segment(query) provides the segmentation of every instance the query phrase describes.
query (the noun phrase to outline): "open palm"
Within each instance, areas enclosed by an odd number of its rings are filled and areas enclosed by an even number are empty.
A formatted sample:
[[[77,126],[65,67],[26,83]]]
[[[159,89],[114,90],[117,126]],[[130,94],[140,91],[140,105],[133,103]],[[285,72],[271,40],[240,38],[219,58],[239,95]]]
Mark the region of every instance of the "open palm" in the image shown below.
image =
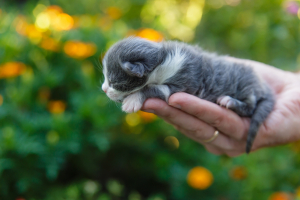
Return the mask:
[[[155,113],[166,121],[171,124],[181,132],[196,141],[203,144],[207,150],[215,154],[225,154],[229,156],[236,156],[245,152],[247,134],[250,122],[250,118],[242,118],[232,111],[219,106],[215,104],[191,95],[184,93],[176,93],[171,96],[169,100],[169,104],[161,100],[155,99],[149,99],[144,103],[143,110]],[[249,61],[255,72],[264,80],[268,83],[274,92],[276,101],[274,109],[260,128],[252,148],[252,151],[260,148],[265,147],[289,143],[300,139],[300,76],[292,73],[283,71],[257,62]],[[202,142],[213,136],[215,130],[219,130],[221,134],[213,141],[209,143]]]

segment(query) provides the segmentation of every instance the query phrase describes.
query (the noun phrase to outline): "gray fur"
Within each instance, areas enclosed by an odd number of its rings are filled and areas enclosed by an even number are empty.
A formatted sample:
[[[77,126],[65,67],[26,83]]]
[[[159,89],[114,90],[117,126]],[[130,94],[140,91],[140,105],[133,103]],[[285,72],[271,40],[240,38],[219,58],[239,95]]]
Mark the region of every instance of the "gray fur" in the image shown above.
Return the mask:
[[[104,67],[106,68],[106,77],[109,87],[123,95],[119,95],[116,101],[123,101],[124,106],[123,109],[129,112],[135,111],[140,108],[145,100],[149,98],[159,98],[167,102],[171,94],[178,92],[185,92],[206,100],[225,106],[243,117],[252,117],[248,134],[246,152],[249,153],[256,134],[260,126],[272,110],[274,105],[274,100],[272,92],[266,84],[259,79],[247,62],[235,62],[231,60],[226,56],[218,56],[215,54],[204,51],[200,48],[182,43],[171,41],[158,43],[152,42],[139,38],[127,38],[117,43],[110,48],[103,60]],[[163,73],[168,73],[174,70],[175,74],[165,80],[164,81],[159,71],[169,58],[178,59],[179,66],[167,66],[167,70]],[[138,97],[134,104],[129,104],[127,98],[133,94]],[[180,56],[185,59],[180,62]],[[134,109],[129,109],[134,106]]]

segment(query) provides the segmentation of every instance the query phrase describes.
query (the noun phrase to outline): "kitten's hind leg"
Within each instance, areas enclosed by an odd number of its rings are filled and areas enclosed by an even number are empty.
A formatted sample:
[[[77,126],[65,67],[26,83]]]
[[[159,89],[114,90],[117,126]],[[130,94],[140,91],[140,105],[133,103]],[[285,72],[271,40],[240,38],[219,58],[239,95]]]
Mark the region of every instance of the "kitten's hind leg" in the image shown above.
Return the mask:
[[[253,114],[255,102],[249,102],[249,104],[233,98],[229,96],[222,96],[217,99],[217,104],[233,111],[237,113],[238,115],[243,116],[250,116]]]

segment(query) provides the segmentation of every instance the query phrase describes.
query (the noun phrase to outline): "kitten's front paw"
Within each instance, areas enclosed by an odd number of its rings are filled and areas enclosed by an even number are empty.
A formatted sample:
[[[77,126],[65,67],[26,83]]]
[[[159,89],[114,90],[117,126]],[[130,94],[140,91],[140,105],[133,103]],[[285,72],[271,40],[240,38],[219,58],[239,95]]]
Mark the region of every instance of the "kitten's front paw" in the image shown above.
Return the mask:
[[[141,98],[139,93],[135,93],[133,94],[132,94],[125,98],[123,102],[122,109],[124,112],[129,113],[136,112],[141,109],[141,108],[143,104],[143,102],[141,102]]]
[[[234,107],[234,103],[233,99],[229,96],[222,96],[217,99],[217,104],[219,104],[219,105],[227,108],[228,109],[232,108]]]

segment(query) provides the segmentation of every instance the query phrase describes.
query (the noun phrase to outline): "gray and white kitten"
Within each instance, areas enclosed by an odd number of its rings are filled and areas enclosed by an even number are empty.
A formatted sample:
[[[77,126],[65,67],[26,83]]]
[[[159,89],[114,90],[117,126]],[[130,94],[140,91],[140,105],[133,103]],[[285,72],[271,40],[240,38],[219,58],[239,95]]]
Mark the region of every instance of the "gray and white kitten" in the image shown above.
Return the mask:
[[[226,56],[218,56],[215,54],[209,53],[196,46],[191,46],[184,43],[170,41],[158,43],[135,37],[131,37],[118,42],[111,47],[103,58],[103,72],[105,79],[102,88],[111,100],[123,103],[122,110],[129,113],[140,110],[145,100],[149,98],[159,98],[167,102],[170,96],[177,92],[185,92],[220,105],[232,110],[242,117],[251,117],[251,121],[247,139],[246,153],[250,152],[254,139],[260,126],[272,110],[274,105],[274,100],[272,91],[254,72],[250,66],[257,62],[233,58]]]

